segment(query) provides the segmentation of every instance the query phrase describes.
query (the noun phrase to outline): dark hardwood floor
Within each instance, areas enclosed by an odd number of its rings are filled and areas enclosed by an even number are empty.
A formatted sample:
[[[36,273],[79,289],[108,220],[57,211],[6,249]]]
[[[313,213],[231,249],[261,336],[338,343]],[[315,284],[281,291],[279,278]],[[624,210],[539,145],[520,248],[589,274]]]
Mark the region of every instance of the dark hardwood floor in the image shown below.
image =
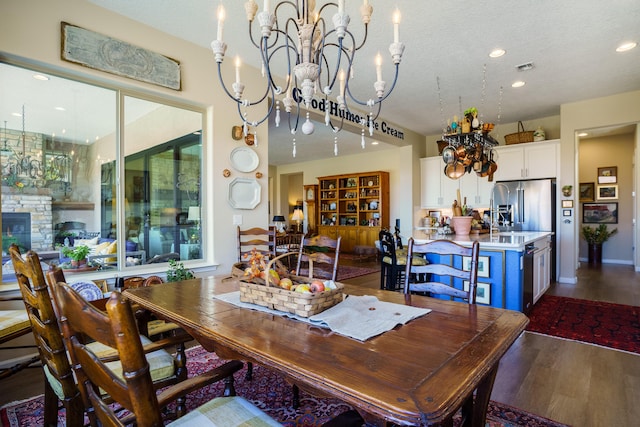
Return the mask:
[[[640,355],[632,354],[599,347],[525,332],[514,344],[502,360],[491,399],[576,427],[630,426],[637,425],[640,415]],[[581,267],[578,272],[578,281],[577,285],[553,284],[548,294],[640,306],[640,273],[636,273],[631,266],[605,265],[600,269]],[[0,385],[0,406],[8,402],[27,398],[42,393],[43,387],[42,369],[28,369],[2,381]],[[346,281],[376,288],[379,284],[379,272]],[[374,261],[346,261],[355,265],[365,266]]]

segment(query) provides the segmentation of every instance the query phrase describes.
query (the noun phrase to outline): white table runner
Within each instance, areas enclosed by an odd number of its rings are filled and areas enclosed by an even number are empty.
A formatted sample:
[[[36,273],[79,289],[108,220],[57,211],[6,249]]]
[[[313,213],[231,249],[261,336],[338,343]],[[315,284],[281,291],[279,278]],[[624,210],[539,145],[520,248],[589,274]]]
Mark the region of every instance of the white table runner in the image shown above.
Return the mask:
[[[365,341],[370,338],[393,329],[395,326],[405,324],[411,320],[429,313],[430,309],[415,307],[399,304],[380,301],[375,296],[354,296],[350,295],[342,302],[316,315],[306,318],[293,314],[276,310],[253,304],[240,301],[240,291],[218,295],[214,297],[237,306],[291,318],[316,326],[327,328],[336,333],[361,341]]]

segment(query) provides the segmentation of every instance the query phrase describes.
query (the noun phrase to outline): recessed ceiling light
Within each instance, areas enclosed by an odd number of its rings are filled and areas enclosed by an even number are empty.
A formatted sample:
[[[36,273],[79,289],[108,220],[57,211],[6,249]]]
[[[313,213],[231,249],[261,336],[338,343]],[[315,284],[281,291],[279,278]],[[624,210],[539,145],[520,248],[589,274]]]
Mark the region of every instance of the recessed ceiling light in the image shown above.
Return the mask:
[[[525,82],[523,81],[517,81],[513,83],[510,85],[514,88],[518,88],[521,87],[525,85]]]
[[[634,42],[627,42],[622,44],[616,48],[616,52],[625,52],[630,50],[636,47],[638,43]]]
[[[579,137],[584,137],[590,135],[586,132],[581,132],[579,133],[578,134]]]
[[[58,106],[58,107],[53,108],[58,111],[65,111],[67,110],[63,107]]]
[[[506,52],[505,50],[500,48],[497,48],[490,52],[489,56],[492,58],[497,58],[503,56]]]
[[[17,117],[22,117],[22,114],[17,112],[15,112],[10,115]]]
[[[49,79],[50,78],[46,76],[41,74],[37,74],[33,75],[33,78],[39,80],[44,81],[48,81]]]
[[[380,143],[377,141],[373,141],[372,140],[371,145],[377,145]]]

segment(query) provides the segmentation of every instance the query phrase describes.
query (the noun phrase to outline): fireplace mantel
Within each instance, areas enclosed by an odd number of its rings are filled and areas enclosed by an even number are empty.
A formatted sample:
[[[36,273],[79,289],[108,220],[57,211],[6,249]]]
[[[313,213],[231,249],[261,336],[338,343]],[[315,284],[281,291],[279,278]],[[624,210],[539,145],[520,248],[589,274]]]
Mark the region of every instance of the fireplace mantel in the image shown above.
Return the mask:
[[[57,210],[94,210],[95,206],[94,203],[87,202],[65,201],[52,201],[52,209]]]

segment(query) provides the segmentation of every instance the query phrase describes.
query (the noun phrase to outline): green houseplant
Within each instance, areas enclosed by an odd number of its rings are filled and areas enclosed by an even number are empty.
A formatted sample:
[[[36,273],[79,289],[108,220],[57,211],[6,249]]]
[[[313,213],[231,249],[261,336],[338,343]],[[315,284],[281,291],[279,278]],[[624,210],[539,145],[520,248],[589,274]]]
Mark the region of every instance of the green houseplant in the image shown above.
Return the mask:
[[[70,247],[66,246],[62,248],[62,255],[71,259],[72,265],[76,266],[86,259],[90,252],[90,248],[85,245],[81,245],[76,247]]]
[[[167,271],[167,282],[174,282],[178,281],[191,279],[196,278],[192,271],[185,269],[185,268],[182,262],[177,262],[176,260],[170,259],[169,262],[169,268]]]
[[[602,260],[602,244],[618,232],[617,228],[609,230],[607,224],[600,224],[596,227],[584,226],[582,228],[582,234],[588,245],[589,264],[601,264]]]

